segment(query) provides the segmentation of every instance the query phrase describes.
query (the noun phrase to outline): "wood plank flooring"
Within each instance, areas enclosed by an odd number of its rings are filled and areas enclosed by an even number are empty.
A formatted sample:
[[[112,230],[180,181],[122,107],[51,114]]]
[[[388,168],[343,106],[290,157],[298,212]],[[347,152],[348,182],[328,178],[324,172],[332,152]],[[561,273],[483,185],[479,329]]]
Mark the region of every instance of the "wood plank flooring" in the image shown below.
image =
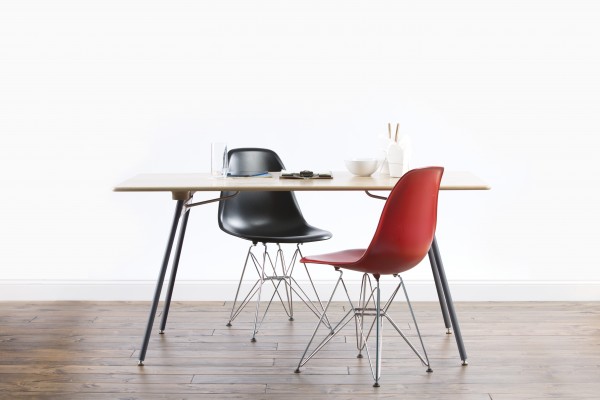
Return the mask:
[[[165,335],[153,332],[144,367],[137,366],[137,358],[150,304],[143,302],[0,302],[0,399],[147,399],[401,399],[477,400],[600,399],[600,302],[526,302],[456,303],[469,360],[469,366],[461,366],[454,337],[446,334],[438,303],[415,303],[414,307],[434,372],[429,374],[401,339],[393,334],[389,325],[384,332],[383,369],[380,389],[374,387],[367,359],[356,359],[354,328],[350,325],[296,375],[294,370],[316,323],[316,317],[298,304],[294,321],[290,322],[280,307],[271,310],[255,342],[251,344],[252,310],[246,309],[229,329],[226,325],[230,304],[219,302],[173,302]],[[409,334],[415,331],[404,312],[394,318]],[[336,303],[332,315],[340,317],[346,304]]]

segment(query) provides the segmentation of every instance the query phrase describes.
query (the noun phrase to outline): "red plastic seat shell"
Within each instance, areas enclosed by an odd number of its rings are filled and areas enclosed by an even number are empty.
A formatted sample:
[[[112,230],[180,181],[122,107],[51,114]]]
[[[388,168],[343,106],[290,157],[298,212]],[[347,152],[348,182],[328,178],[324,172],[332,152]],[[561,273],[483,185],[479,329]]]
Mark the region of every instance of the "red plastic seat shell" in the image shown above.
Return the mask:
[[[426,255],[431,245],[435,232],[437,220],[437,208],[439,188],[443,172],[443,167],[428,167],[409,171],[399,180],[390,193],[383,210],[375,233],[368,248],[364,249],[352,249],[318,255],[302,257],[301,262],[306,263],[325,264],[375,275],[398,274],[410,269],[417,265]]]

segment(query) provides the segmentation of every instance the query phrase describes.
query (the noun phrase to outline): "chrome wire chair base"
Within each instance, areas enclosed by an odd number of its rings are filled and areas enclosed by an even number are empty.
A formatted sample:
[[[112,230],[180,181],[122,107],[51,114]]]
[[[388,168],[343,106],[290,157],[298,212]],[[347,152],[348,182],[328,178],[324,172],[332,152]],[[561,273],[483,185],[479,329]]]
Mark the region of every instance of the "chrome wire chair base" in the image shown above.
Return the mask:
[[[351,321],[355,320],[356,342],[358,353],[357,358],[363,358],[363,352],[366,354],[374,381],[374,387],[380,387],[383,337],[382,332],[384,318],[398,333],[427,368],[426,372],[433,372],[427,354],[403,280],[399,275],[393,275],[399,279],[399,283],[384,305],[381,304],[381,292],[379,284],[379,276],[375,276],[376,284],[374,288],[369,274],[364,274],[362,280],[359,300],[356,306],[351,299],[343,279],[343,273],[341,269],[337,269],[340,274],[333,291],[309,342],[299,362],[296,373],[328,343]],[[402,287],[422,351],[422,355],[400,328],[392,319],[388,311],[400,289]],[[330,322],[325,323],[326,319],[326,314],[337,290],[341,286],[344,290],[351,308],[332,329]],[[321,325],[325,326],[329,331],[325,337],[309,352]],[[369,349],[369,340],[375,335],[375,353],[373,356]]]
[[[324,308],[312,279],[305,264],[302,264],[305,270],[315,297],[314,301],[310,299],[309,295],[305,292],[292,275],[297,261],[303,257],[298,243],[288,265],[285,259],[281,247],[278,243],[274,258],[268,251],[267,244],[263,243],[264,248],[260,259],[253,252],[257,244],[253,243],[249,248],[236,293],[229,320],[226,326],[231,327],[232,323],[246,306],[256,297],[256,302],[253,334],[251,341],[255,343],[257,334],[273,301],[277,298],[282,305],[290,321],[294,321],[293,296],[296,295],[308,308],[314,314],[319,318],[324,312]],[[238,301],[245,274],[249,264],[253,265],[258,277],[243,299]],[[260,304],[263,287],[266,282],[270,282],[273,288],[273,292],[260,318]]]

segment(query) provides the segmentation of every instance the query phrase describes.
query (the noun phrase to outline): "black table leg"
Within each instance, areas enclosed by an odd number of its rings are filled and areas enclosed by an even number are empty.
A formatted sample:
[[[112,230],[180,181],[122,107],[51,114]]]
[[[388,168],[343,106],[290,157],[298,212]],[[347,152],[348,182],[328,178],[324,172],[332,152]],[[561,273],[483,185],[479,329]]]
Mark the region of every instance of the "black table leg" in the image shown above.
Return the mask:
[[[436,238],[434,237],[431,248],[433,253],[440,280],[444,294],[455,337],[459,352],[463,365],[467,365],[467,356],[462,337],[458,321],[454,307],[448,283],[446,277]]]
[[[451,322],[449,316],[446,298],[444,294],[444,290],[442,286],[438,269],[434,253],[431,247],[428,252],[428,255],[436,288],[437,293],[446,329],[446,334],[451,334]]]
[[[174,216],[170,233],[161,268],[159,274],[149,317],[143,341],[140,352],[139,362],[138,365],[143,365],[154,321],[155,316],[160,298],[160,296],[170,257],[171,251],[176,233],[184,202],[183,200],[178,200],[176,206]]]
[[[175,282],[180,258],[185,235],[190,211],[189,209],[184,212],[176,250],[174,257],[173,265],[171,270],[171,274],[167,290],[163,312],[161,320],[159,333],[163,334],[166,327],[167,320],[171,301]]]

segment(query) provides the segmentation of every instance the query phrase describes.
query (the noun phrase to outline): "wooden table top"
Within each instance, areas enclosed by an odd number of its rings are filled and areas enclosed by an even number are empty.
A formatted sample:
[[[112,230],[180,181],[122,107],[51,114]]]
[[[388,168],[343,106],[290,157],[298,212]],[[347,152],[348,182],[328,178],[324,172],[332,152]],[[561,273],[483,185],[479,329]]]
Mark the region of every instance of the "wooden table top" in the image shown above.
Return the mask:
[[[214,191],[336,191],[391,190],[399,178],[392,178],[387,175],[375,174],[369,177],[358,177],[344,171],[333,171],[333,179],[281,179],[278,172],[272,172],[269,177],[250,177],[222,178],[214,177],[207,173],[177,173],[139,174],[115,186],[113,191],[120,192],[172,192],[174,199],[185,198],[191,192]],[[488,190],[491,188],[482,179],[467,171],[447,171],[443,175],[440,190]]]

